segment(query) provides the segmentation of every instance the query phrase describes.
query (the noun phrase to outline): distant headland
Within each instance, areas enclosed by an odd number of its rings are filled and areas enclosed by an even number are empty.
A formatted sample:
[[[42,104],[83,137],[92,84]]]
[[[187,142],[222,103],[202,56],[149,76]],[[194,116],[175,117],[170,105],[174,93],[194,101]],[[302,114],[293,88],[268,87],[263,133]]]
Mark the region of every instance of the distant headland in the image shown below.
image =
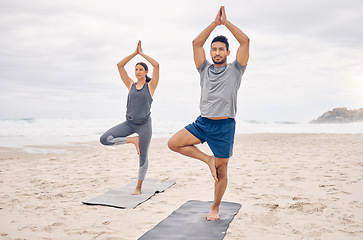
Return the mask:
[[[351,110],[346,109],[348,108],[342,107],[344,108],[336,108],[327,112],[326,112],[315,120],[314,120],[309,123],[346,123],[359,122],[363,122],[363,108]]]

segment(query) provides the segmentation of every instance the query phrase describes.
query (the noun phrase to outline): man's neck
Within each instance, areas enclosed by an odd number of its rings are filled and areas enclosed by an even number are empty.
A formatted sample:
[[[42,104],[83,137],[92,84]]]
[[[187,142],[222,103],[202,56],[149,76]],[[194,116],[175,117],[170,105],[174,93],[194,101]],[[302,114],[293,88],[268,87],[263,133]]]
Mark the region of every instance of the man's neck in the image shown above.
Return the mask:
[[[214,63],[214,66],[217,67],[223,67],[227,65],[227,61],[223,62],[225,63],[219,64]]]

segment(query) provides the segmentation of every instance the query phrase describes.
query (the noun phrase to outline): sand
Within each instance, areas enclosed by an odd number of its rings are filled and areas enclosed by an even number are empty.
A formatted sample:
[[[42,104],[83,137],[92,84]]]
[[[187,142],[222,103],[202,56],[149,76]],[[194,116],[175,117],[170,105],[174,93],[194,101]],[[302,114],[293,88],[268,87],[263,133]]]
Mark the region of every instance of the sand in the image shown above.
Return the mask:
[[[133,209],[119,209],[110,207],[85,205],[81,202],[100,195],[111,189],[123,186],[137,177],[138,159],[134,148],[131,144],[112,147],[101,146],[98,142],[79,143],[69,146],[46,147],[36,146],[44,153],[26,153],[22,149],[8,148],[0,148],[0,239],[136,239],[149,230],[188,200],[213,200],[213,180],[206,165],[196,160],[172,152],[166,147],[167,139],[153,139],[150,148],[148,177],[163,181],[175,178],[176,185],[162,193],[156,195],[146,202]],[[232,222],[224,239],[228,240],[243,239],[289,239],[363,239],[363,134],[253,134],[236,136],[234,155],[230,160],[229,169],[229,184],[223,200],[241,203],[242,207]],[[208,147],[204,144],[200,147],[208,152]]]

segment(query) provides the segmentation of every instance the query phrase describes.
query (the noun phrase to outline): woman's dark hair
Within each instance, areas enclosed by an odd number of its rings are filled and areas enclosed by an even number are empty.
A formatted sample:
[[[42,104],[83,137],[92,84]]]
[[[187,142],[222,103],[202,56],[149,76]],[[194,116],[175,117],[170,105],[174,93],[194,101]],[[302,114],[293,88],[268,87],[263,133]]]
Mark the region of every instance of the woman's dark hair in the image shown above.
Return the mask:
[[[226,47],[227,52],[229,49],[229,45],[228,40],[225,36],[221,35],[220,35],[218,36],[217,36],[212,40],[211,45],[215,42],[220,42],[225,43]]]
[[[140,65],[144,67],[145,71],[148,71],[148,66],[143,62],[139,62],[134,66],[137,67],[135,66]],[[151,80],[151,78],[146,75],[145,74],[146,80],[146,82],[150,82]]]

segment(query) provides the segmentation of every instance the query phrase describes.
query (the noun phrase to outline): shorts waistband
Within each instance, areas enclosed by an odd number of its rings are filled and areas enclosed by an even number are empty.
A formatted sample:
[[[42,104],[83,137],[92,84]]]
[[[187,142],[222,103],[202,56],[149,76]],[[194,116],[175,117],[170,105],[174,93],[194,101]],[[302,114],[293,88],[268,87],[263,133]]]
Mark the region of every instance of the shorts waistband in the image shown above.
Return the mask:
[[[206,117],[199,116],[198,118],[208,123],[213,124],[224,124],[226,123],[235,121],[235,119],[234,118],[218,119],[210,119]]]

